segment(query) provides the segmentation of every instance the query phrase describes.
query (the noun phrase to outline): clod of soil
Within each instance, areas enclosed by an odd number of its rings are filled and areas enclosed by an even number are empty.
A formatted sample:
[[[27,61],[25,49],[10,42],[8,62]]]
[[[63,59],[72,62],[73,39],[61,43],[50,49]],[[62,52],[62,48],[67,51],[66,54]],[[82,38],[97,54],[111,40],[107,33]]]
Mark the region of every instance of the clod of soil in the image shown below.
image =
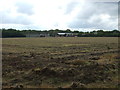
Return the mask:
[[[58,74],[53,70],[50,69],[46,67],[45,68],[38,70],[33,71],[36,73],[36,74],[48,76],[48,77],[51,76],[56,76]]]
[[[85,85],[81,83],[73,82],[70,86],[70,88],[85,88]]]
[[[10,86],[11,90],[12,88],[21,89],[25,87],[22,85],[18,85],[14,86]]]
[[[88,59],[93,60],[99,60],[101,58],[99,57],[91,57]]]

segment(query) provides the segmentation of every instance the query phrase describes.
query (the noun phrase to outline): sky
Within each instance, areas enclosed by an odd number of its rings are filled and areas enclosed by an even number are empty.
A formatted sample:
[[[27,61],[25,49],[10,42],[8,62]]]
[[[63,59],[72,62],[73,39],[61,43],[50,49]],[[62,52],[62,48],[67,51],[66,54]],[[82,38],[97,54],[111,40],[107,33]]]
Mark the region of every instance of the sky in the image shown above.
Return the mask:
[[[119,0],[0,0],[0,28],[12,28],[22,30],[27,29],[41,30],[60,29],[65,30],[67,29],[83,31],[88,31],[101,29],[106,30],[111,30],[118,29],[118,5],[117,1]]]

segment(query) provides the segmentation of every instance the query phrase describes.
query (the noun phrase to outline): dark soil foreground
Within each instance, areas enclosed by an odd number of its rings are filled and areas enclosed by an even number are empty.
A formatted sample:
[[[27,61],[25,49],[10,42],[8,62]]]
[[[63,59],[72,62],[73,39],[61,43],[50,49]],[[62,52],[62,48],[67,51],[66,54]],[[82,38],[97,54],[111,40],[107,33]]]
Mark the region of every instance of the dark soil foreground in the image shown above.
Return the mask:
[[[19,48],[20,46],[7,45],[3,43],[3,52],[2,56],[3,74],[2,73],[3,79],[3,88],[59,88],[57,89],[66,88],[118,88],[119,83],[118,78],[118,63],[120,59],[120,56],[118,56],[119,50],[113,47],[108,48],[108,46],[104,47],[100,47],[100,44],[93,46],[92,45],[90,50],[90,46],[73,46],[75,45],[69,46],[56,46],[50,47],[52,46],[38,47],[42,49],[39,53],[36,47],[32,49],[37,51],[35,52],[36,51],[13,52],[7,51],[6,48],[9,47],[13,48],[14,47]]]

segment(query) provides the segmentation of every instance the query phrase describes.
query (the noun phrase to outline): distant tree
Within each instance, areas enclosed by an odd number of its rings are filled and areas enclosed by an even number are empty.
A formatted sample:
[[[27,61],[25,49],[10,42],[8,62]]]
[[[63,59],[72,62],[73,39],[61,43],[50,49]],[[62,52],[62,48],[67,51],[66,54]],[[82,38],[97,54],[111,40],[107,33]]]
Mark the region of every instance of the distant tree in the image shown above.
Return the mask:
[[[17,29],[6,29],[8,30],[2,29],[2,36],[3,38],[8,37],[25,37],[25,35],[21,33],[22,32],[15,30]]]
[[[72,30],[68,29],[64,32],[69,33],[71,33],[71,31]]]
[[[79,31],[73,31],[73,33],[79,33]]]
[[[44,31],[38,30],[29,30],[31,29],[27,30],[23,30],[19,31],[20,30],[12,29],[13,28],[8,29],[2,28],[4,29],[0,29],[2,32],[2,37],[25,37],[26,34],[39,34],[37,33],[42,34],[48,34],[53,37],[57,35],[59,33],[78,33],[77,36],[82,37],[120,37],[120,31],[119,30],[105,31],[101,30],[88,32],[80,32],[76,30],[74,31],[69,30],[71,29],[64,30],[54,29],[56,30],[50,29],[52,30],[42,30]]]

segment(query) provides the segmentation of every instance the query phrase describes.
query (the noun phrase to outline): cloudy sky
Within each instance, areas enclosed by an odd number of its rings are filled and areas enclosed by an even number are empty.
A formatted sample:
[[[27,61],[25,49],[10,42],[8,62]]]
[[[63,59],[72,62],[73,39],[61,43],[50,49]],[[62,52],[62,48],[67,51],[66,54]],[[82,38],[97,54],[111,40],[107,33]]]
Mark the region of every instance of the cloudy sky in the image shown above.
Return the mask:
[[[93,30],[100,29],[109,30],[118,29],[118,3],[114,1],[119,1],[117,0],[100,0],[102,2],[98,2],[99,0],[0,0],[0,28],[6,28],[25,29],[34,29],[39,30],[62,29],[81,30]]]

